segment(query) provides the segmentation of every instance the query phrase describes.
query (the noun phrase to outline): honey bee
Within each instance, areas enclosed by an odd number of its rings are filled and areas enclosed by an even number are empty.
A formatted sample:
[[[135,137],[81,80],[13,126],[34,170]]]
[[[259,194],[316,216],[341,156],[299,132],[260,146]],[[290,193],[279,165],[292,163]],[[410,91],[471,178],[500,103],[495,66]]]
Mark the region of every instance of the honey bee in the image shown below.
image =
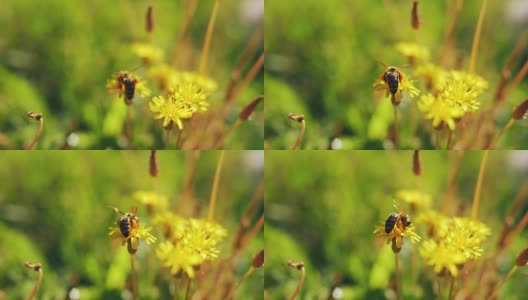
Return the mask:
[[[391,213],[388,217],[385,222],[385,231],[388,235],[396,226],[399,230],[402,230],[408,227],[412,224],[412,222],[410,218],[406,213],[404,210],[402,210],[395,202],[394,207],[399,211],[396,213]]]
[[[120,219],[116,221],[116,226],[119,227],[122,234],[127,239],[130,235],[131,230],[138,227],[140,219],[139,218],[136,214],[137,207],[132,214],[129,212],[125,213],[116,208],[113,208],[116,213],[118,213],[122,215]]]
[[[138,84],[138,80],[137,78],[126,71],[120,71],[122,72],[118,72],[117,80],[121,85],[121,91],[124,95],[124,99],[126,104],[130,105],[135,94],[135,89],[137,82]]]
[[[379,61],[386,69],[386,71],[380,75],[380,79],[385,82],[388,87],[387,96],[390,91],[391,96],[391,100],[394,105],[398,105],[401,100],[401,93],[399,90],[399,86],[403,80],[404,76],[397,67],[391,66],[386,66],[383,62]]]

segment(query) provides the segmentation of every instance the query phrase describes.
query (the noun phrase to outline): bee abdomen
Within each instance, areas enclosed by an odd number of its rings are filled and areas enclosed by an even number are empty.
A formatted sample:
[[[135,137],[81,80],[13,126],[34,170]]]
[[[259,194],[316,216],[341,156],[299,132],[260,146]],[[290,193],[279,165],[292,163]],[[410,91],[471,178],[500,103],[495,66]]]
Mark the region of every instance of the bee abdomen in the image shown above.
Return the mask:
[[[398,73],[394,72],[388,72],[386,73],[385,74],[385,80],[389,88],[389,91],[394,95],[398,91],[399,83],[399,77]]]
[[[125,98],[128,100],[132,100],[134,96],[135,92],[135,88],[136,82],[133,80],[129,79],[125,79],[123,82],[123,83],[125,87]]]
[[[391,232],[395,225],[396,225],[398,217],[398,214],[394,213],[393,213],[391,214],[390,214],[385,223],[385,231],[387,234]]]
[[[128,237],[130,234],[130,223],[128,218],[126,217],[124,217],[120,219],[119,224],[120,230],[124,237]]]

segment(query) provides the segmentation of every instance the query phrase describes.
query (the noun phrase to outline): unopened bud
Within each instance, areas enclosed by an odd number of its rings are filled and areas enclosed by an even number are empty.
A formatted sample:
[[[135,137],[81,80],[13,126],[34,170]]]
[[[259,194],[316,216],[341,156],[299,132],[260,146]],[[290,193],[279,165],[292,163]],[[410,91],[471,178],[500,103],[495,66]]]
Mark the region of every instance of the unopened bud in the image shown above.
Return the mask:
[[[420,25],[420,20],[418,14],[418,1],[414,1],[413,4],[411,22],[411,26],[412,24],[413,29],[418,30]]]
[[[154,25],[153,12],[152,6],[149,6],[147,11],[146,18],[146,30],[148,33],[152,33],[154,29]]]
[[[264,96],[261,95],[252,101],[241,110],[239,114],[239,119],[242,121],[246,121],[253,112],[256,107],[260,102],[264,100]]]
[[[157,177],[159,172],[158,166],[156,158],[156,150],[151,150],[151,152],[149,162],[149,172],[152,177]]]
[[[415,150],[413,156],[413,171],[416,176],[420,176],[421,174],[421,163],[419,154],[419,150]]]
[[[39,120],[43,118],[43,117],[42,113],[40,113],[28,112],[27,115],[30,118],[34,118],[32,119]]]
[[[259,268],[263,267],[264,263],[264,249],[263,249],[253,258],[252,262],[252,266],[255,268]]]
[[[516,265],[520,267],[521,267],[527,264],[528,262],[528,248],[527,248],[519,254],[516,259]]]
[[[519,105],[515,108],[512,114],[512,118],[515,120],[519,120],[524,118],[525,117],[528,110],[528,99],[526,99]]]

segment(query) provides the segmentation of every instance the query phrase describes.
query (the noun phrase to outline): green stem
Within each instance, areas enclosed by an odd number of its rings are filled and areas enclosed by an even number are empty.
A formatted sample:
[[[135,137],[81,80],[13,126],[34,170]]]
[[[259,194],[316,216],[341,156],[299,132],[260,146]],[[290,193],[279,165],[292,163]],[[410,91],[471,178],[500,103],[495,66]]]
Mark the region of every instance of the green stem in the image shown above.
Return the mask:
[[[482,187],[482,183],[484,175],[484,171],[486,166],[487,159],[489,150],[485,150],[481,163],[480,167],[476,186],[473,200],[472,213],[472,219],[476,220],[477,218],[478,220],[478,212],[480,201],[480,195]]]

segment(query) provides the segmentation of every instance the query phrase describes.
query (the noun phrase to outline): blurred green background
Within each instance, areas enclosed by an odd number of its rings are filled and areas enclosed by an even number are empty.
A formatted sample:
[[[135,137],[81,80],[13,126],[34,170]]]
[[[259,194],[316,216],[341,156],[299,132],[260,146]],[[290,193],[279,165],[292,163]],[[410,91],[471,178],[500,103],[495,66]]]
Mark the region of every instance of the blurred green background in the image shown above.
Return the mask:
[[[411,168],[413,151],[348,151],[344,152],[310,151],[267,151],[265,163],[265,200],[266,206],[265,243],[267,259],[265,269],[265,288],[269,299],[285,299],[293,293],[300,277],[300,272],[286,267],[288,260],[303,261],[306,267],[306,280],[298,299],[387,299],[390,278],[394,273],[394,255],[384,240],[373,235],[374,226],[384,223],[388,215],[393,212],[393,196],[399,189],[416,189],[416,180]],[[484,178],[479,219],[491,228],[492,234],[483,245],[484,256],[492,254],[506,214],[528,173],[528,152],[520,151],[513,152],[495,151],[489,153],[488,162]],[[421,151],[422,171],[421,185],[424,192],[432,195],[433,209],[439,209],[446,193],[449,173],[457,154],[443,151]],[[412,274],[410,265],[414,259],[423,271],[423,261],[416,251],[420,245],[405,241],[400,257],[403,274],[403,299],[431,299],[435,297],[429,284],[424,283],[424,273]],[[460,208],[469,217],[479,167],[483,152],[477,151],[465,151],[456,185]],[[528,271],[526,267],[514,274],[501,290],[500,299],[523,299],[528,292],[525,282]],[[528,246],[528,234],[525,229],[500,260],[498,268],[500,279],[514,266],[515,256]],[[528,203],[524,200],[523,205],[513,221],[516,226],[528,208]],[[471,280],[468,286],[473,289],[479,284]],[[409,207],[400,201],[400,205],[409,212]],[[342,293],[342,297],[331,298],[332,292],[337,295]],[[424,237],[420,226],[417,232]]]
[[[306,133],[301,149],[327,149],[333,138],[340,137],[335,147],[346,149],[384,149],[389,126],[393,123],[393,113],[390,101],[375,94],[372,88],[374,81],[386,70],[376,60],[384,61],[387,65],[404,66],[408,60],[396,51],[394,45],[399,42],[416,42],[415,33],[410,25],[412,0],[366,1],[268,0],[266,4],[265,23],[265,93],[270,101],[266,106],[265,138],[268,149],[288,149],[294,144],[299,131],[298,124],[286,118],[289,113],[304,114],[306,118]],[[484,108],[489,106],[500,77],[500,71],[510,55],[517,40],[528,25],[527,2],[520,0],[488,1],[477,62],[477,72],[489,82],[489,90],[478,98]],[[436,63],[446,34],[448,3],[453,6],[454,0],[442,1],[419,1],[419,13],[421,20],[419,42],[430,49],[432,61]],[[482,0],[466,0],[463,5],[455,30],[456,54],[462,62],[463,69],[467,69],[473,36]],[[431,145],[423,140],[411,139],[409,125],[417,115],[415,99],[404,98],[400,108],[402,118],[400,147],[405,149],[431,149]],[[519,149],[528,148],[527,121],[516,123],[499,144],[500,149]],[[526,79],[513,92],[499,111],[497,128],[502,128],[509,119],[514,106],[526,98],[528,87]],[[525,49],[520,61],[515,62],[512,75],[518,71],[528,56]],[[403,67],[401,71],[410,75],[412,69]],[[425,124],[431,127],[429,119]]]
[[[4,151],[0,157],[0,179],[3,183],[0,188],[0,299],[24,299],[31,293],[37,278],[37,273],[23,267],[26,261],[39,262],[43,264],[44,278],[37,299],[64,299],[73,282],[80,293],[81,299],[121,299],[122,292],[130,272],[130,262],[126,247],[113,248],[108,235],[110,229],[119,217],[110,207],[116,207],[126,211],[137,205],[142,224],[151,225],[145,209],[131,197],[136,190],[152,191],[152,182],[148,170],[149,152],[141,151],[101,152],[97,151],[40,151],[36,152]],[[230,250],[240,219],[263,176],[263,151],[226,152],[220,182],[215,220],[228,230],[228,237],[219,244],[220,258],[226,258]],[[192,153],[162,151],[157,153],[160,172],[157,181],[159,192],[168,197],[171,208],[175,208],[182,196],[186,169]],[[206,217],[212,183],[220,152],[216,151],[206,151],[201,153],[197,164],[193,190],[197,217]],[[158,277],[155,286],[148,287],[148,253],[155,250],[160,242],[159,231],[154,231],[159,241],[152,245],[141,244],[135,257],[139,272],[139,288],[142,299],[165,299],[169,298],[167,282]],[[264,245],[262,229],[240,257],[235,270],[236,279],[240,278],[251,264],[251,259]],[[263,270],[257,270],[241,287],[237,294],[242,299],[255,299],[255,290],[263,290]],[[159,274],[159,261],[155,258],[155,274]],[[256,213],[261,215],[263,208],[262,203]],[[255,222],[258,216],[254,216],[250,224]]]
[[[46,1],[19,0],[4,0],[0,12],[0,99],[2,103],[0,110],[0,148],[21,148],[32,140],[38,128],[38,122],[27,119],[26,113],[30,111],[43,113],[45,120],[44,131],[35,148],[40,149],[75,148],[88,149],[123,148],[122,129],[126,115],[123,100],[108,94],[105,85],[114,72],[133,69],[141,65],[141,60],[131,53],[130,44],[138,42],[146,42],[145,17],[148,5],[152,5],[155,22],[152,42],[165,51],[166,62],[181,59],[173,57],[181,31],[189,1],[107,1],[103,0],[85,1],[52,0]],[[212,106],[218,105],[230,79],[231,70],[238,60],[252,35],[262,23],[263,0],[232,0],[221,2],[216,22],[209,62],[209,75],[218,82],[219,89],[211,98]],[[146,85],[154,92],[151,96],[143,99],[137,94],[134,102],[136,113],[136,129],[135,146],[140,149],[161,148],[161,125],[155,125],[147,104],[150,98],[159,94],[152,81]],[[185,65],[177,71],[196,71],[207,26],[214,1],[198,1],[196,13],[190,24],[190,49],[192,56],[179,64]],[[232,134],[225,147],[231,149],[262,149],[263,131],[263,108],[259,105],[253,122],[247,122]],[[263,92],[263,77],[260,73],[242,92],[225,121],[228,126],[235,121],[241,108]],[[145,68],[139,68],[136,73],[144,79]]]

